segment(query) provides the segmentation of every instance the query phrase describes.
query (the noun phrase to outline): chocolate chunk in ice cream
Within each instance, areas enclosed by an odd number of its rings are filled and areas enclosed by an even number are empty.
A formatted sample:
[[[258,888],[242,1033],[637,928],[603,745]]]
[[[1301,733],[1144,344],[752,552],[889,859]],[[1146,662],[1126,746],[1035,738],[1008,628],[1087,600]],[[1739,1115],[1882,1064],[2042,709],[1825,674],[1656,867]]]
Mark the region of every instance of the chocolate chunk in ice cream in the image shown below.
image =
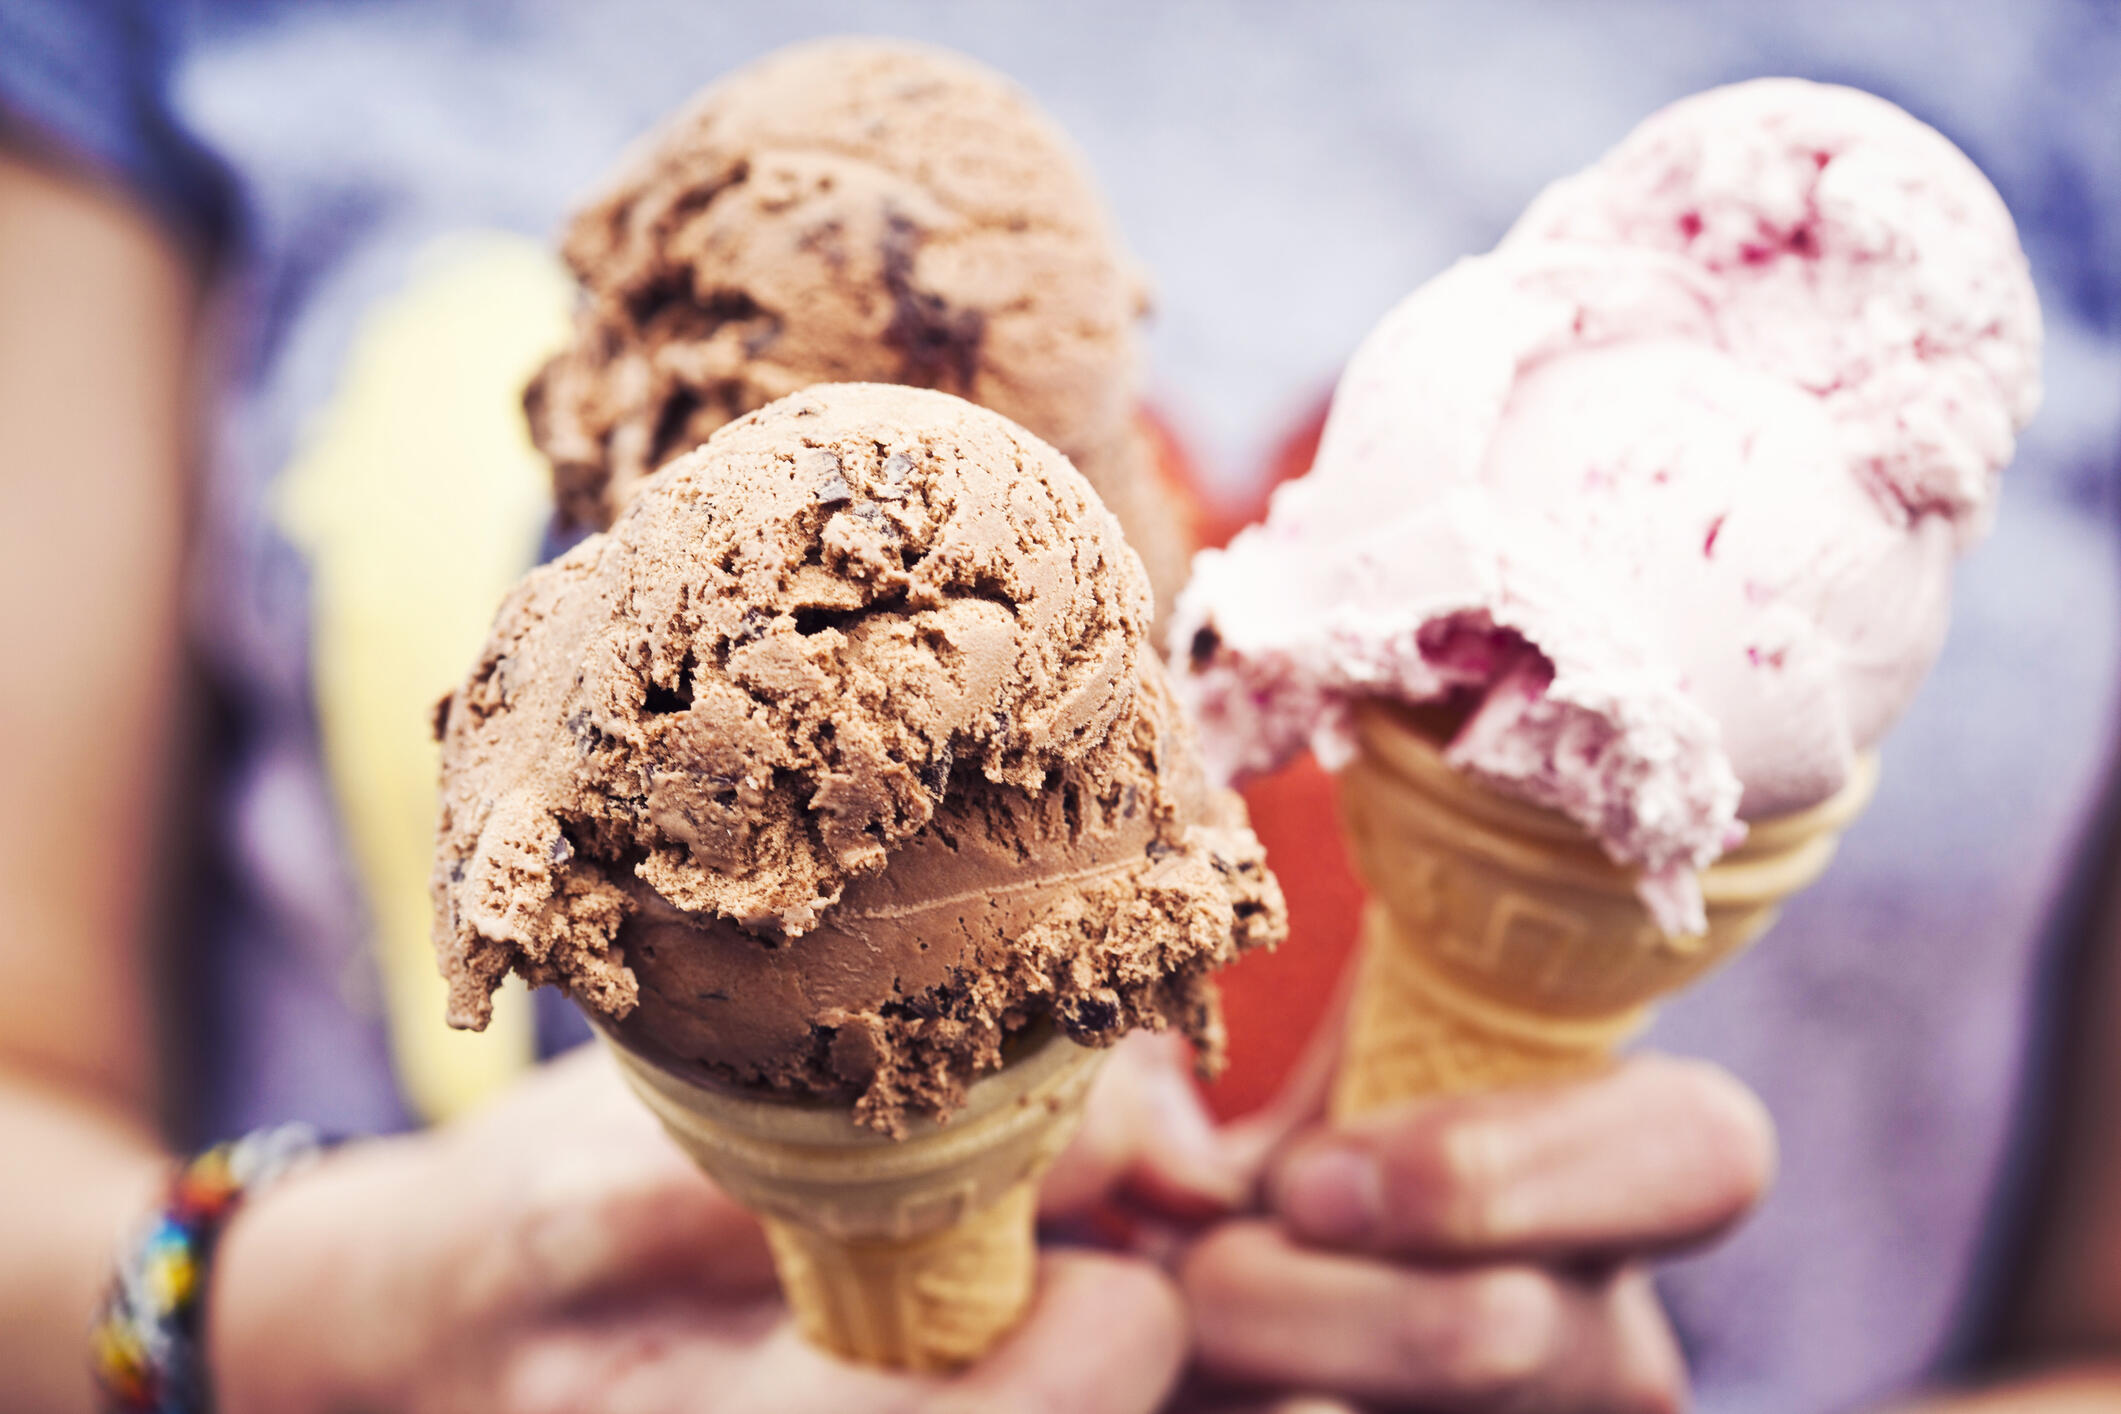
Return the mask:
[[[1143,570],[1103,505],[1061,454],[1000,417],[942,393],[877,385],[824,385],[743,417],[646,485],[615,525],[529,576],[505,604],[480,661],[444,710],[444,793],[435,889],[438,943],[458,1025],[482,1026],[505,973],[562,986],[645,1044],[728,1081],[850,1100],[865,1121],[893,1130],[908,1111],[946,1112],[1012,1033],[1047,1017],[1080,1040],[1104,1043],[1137,1026],[1177,1025],[1214,1055],[1221,1035],[1208,970],[1285,930],[1280,896],[1235,798],[1205,785],[1193,740],[1144,641],[1150,608]]]
[[[996,409],[1076,457],[1126,426],[1133,413],[1138,356],[1133,329],[1147,295],[1073,143],[1011,83],[965,57],[901,42],[836,39],[778,51],[717,83],[638,148],[614,183],[571,222],[562,250],[585,290],[574,343],[541,373],[527,396],[534,435],[552,461],[562,507],[583,526],[606,525],[642,478],[734,417],[815,382],[864,380],[936,387]]]
[[[1059,767],[1036,792],[963,773],[924,828],[893,853],[885,869],[855,881],[808,935],[776,948],[728,921],[674,909],[638,881],[628,887],[637,909],[619,933],[619,951],[639,982],[639,1006],[619,1025],[630,1044],[709,1074],[805,1095],[845,1095],[861,1118],[890,1129],[908,1112],[946,1112],[958,1105],[971,1075],[1000,1065],[1005,1038],[1038,1017],[1050,1017],[1079,1042],[1106,1045],[1135,1028],[1174,1025],[1195,1039],[1208,1066],[1219,1065],[1223,1034],[1211,972],[1250,946],[1277,941],[1286,928],[1279,893],[1235,796],[1207,787],[1188,726],[1177,711],[1159,663],[1145,656],[1136,704],[1092,752]]]

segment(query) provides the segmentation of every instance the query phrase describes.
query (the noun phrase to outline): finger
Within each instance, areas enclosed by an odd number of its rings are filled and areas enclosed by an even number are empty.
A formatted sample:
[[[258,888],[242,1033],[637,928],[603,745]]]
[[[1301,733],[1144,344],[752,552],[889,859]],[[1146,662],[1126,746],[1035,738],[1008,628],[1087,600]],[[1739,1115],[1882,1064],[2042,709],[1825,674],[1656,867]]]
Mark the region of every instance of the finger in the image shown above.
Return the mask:
[[[489,1175],[478,1200],[487,1211],[455,1215],[462,1234],[458,1280],[470,1308],[484,1312],[552,1310],[619,1292],[674,1286],[722,1296],[771,1291],[773,1267],[758,1222],[712,1183],[622,1086],[608,1057],[586,1049],[547,1068],[488,1116],[454,1134],[440,1166]],[[496,1164],[496,1152],[521,1150],[521,1159]]]
[[[1364,1414],[1363,1410],[1351,1401],[1339,1397],[1306,1393],[1284,1394],[1234,1390],[1226,1386],[1212,1387],[1203,1383],[1196,1388],[1182,1390],[1164,1414]]]
[[[1316,1245],[1386,1254],[1492,1258],[1661,1253],[1705,1241],[1744,1215],[1766,1189],[1774,1164],[1773,1129],[1758,1099],[1724,1072],[1702,1063],[1646,1055],[1587,1082],[1409,1104],[1302,1137],[1277,1158],[1268,1177],[1269,1204],[1293,1234]]]
[[[771,1291],[775,1281],[769,1252],[758,1220],[728,1197],[688,1160],[589,1150],[555,1162],[529,1178],[510,1226],[522,1288],[550,1308],[618,1291],[677,1285],[709,1294],[737,1295]]]
[[[1187,1318],[1176,1288],[1161,1272],[1137,1262],[1089,1253],[1050,1253],[1042,1261],[1038,1300],[1026,1324],[985,1360],[952,1383],[947,1396],[926,1407],[966,1413],[997,1409],[1074,1414],[1078,1411],[1110,1411],[1114,1414],[1156,1410],[1175,1386],[1187,1353]]]
[[[1198,1361],[1210,1375],[1228,1381],[1325,1392],[1365,1401],[1403,1402],[1438,1411],[1567,1411],[1571,1414],[1669,1414],[1683,1403],[1683,1367],[1647,1279],[1633,1269],[1594,1280],[1565,1279],[1533,1266],[1504,1265],[1421,1272],[1297,1246],[1270,1223],[1228,1223],[1197,1245],[1183,1267],[1183,1285],[1193,1317]]]
[[[483,1379],[475,1366],[430,1407],[439,1411],[494,1407],[516,1414],[767,1414],[808,1414],[857,1409],[874,1414],[909,1414],[930,1408],[940,1381],[843,1362],[807,1344],[780,1302],[721,1303],[665,1298],[644,1303],[618,1303],[578,1313],[530,1331],[499,1363],[498,1375]],[[501,1397],[496,1405],[478,1402],[489,1389]]]
[[[1254,1179],[1226,1156],[1191,1073],[1190,1045],[1177,1035],[1136,1034],[1118,1045],[1099,1074],[1087,1103],[1083,1125],[1041,1186],[1041,1215],[1048,1218],[1076,1216],[1123,1191],[1132,1200],[1173,1216],[1199,1219],[1227,1212],[1250,1197]]]
[[[1226,1156],[1246,1175],[1254,1191],[1263,1179],[1272,1156],[1301,1128],[1322,1118],[1344,1046],[1346,1018],[1356,979],[1355,966],[1344,967],[1333,997],[1319,1023],[1277,1094],[1264,1108],[1225,1125],[1220,1135]]]
[[[714,1409],[792,1414],[859,1409],[884,1414],[980,1414],[997,1409],[1019,1414],[1126,1414],[1157,1409],[1175,1384],[1185,1358],[1185,1317],[1176,1290],[1163,1275],[1139,1263],[1086,1253],[1050,1254],[1041,1263],[1039,1296],[1024,1325],[973,1367],[956,1376],[909,1376],[847,1364],[802,1345],[791,1327],[785,1327],[762,1346],[745,1379],[718,1386]]]
[[[695,1296],[662,1296],[613,1304],[496,1335],[445,1352],[445,1367],[425,1372],[417,1389],[385,1406],[412,1414],[453,1414],[467,1410],[505,1411],[509,1414],[683,1414],[694,1410],[744,1407],[703,1398],[701,1391],[740,1389],[753,1377],[763,1353],[796,1343],[785,1309],[778,1301],[706,1302]]]
[[[1134,1263],[1087,1255],[1062,1255],[1042,1263],[1039,1297],[1024,1326],[984,1359],[960,1375],[911,1375],[844,1362],[805,1344],[778,1303],[705,1304],[695,1301],[605,1308],[536,1331],[501,1362],[499,1374],[477,1389],[501,1393],[504,1407],[532,1414],[692,1414],[824,1414],[856,1409],[875,1414],[971,1414],[1002,1409],[1027,1414],[1143,1414],[1159,1407],[1176,1381],[1185,1353],[1185,1320],[1176,1291],[1160,1274]],[[436,1408],[488,1407],[443,1401]],[[475,1388],[458,1383],[447,1394]]]

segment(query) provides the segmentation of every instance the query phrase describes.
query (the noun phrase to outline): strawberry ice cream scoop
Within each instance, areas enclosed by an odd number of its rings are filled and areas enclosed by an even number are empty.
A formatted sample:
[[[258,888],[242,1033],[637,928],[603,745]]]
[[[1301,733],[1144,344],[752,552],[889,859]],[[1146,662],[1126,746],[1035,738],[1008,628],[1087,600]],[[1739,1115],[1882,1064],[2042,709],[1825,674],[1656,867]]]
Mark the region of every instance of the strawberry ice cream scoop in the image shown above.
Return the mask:
[[[1996,191],[1968,158],[1939,133],[1882,99],[1858,90],[1791,79],[1765,79],[1718,89],[1679,101],[1649,118],[1591,169],[1553,184],[1535,200],[1503,242],[1509,248],[1562,238],[1674,252],[1723,279],[1720,320],[1726,338],[1750,362],[1816,396],[1835,418],[1853,471],[1917,515],[1934,511],[1955,520],[1968,544],[1986,527],[1998,475],[2039,401],[2040,315],[2012,219]]]
[[[1447,759],[1493,787],[1568,814],[1641,875],[1643,897],[1668,932],[1697,932],[1704,922],[1695,874],[1744,835],[1743,820],[1796,810],[1830,797],[1902,710],[1934,659],[1948,618],[1950,563],[1986,522],[1995,478],[2036,399],[2038,318],[2015,234],[1988,184],[1944,139],[1879,99],[1813,85],[1770,80],[1692,98],[1653,118],[1600,165],[1549,190],[1495,253],[1460,262],[1386,315],[1345,369],[1312,472],[1278,492],[1265,523],[1197,560],[1171,639],[1214,764],[1229,775],[1272,767],[1307,744],[1332,766],[1349,753],[1348,709],[1363,696],[1452,704],[1465,714]],[[1821,189],[1845,156],[1873,173],[1847,198]]]

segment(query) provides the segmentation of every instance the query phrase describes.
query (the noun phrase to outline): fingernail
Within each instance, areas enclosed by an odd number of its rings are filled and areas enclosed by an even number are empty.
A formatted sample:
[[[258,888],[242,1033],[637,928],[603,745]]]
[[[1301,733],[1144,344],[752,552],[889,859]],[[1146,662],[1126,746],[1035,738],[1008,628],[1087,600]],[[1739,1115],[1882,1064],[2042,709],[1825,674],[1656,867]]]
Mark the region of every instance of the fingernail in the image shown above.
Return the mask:
[[[1284,1218],[1299,1235],[1323,1243],[1349,1243],[1360,1239],[1375,1229],[1382,1215],[1382,1176],[1376,1163],[1364,1152],[1332,1145],[1311,1150],[1292,1158],[1282,1172],[1277,1205]]]

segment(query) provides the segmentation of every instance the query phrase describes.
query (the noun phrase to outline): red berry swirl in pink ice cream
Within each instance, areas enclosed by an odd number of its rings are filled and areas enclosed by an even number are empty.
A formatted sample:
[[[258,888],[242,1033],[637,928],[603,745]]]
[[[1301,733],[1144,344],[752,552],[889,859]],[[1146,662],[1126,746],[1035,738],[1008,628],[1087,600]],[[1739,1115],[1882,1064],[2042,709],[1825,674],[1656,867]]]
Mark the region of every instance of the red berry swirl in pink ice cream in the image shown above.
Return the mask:
[[[1906,706],[1942,644],[1953,560],[1987,528],[1998,478],[2039,398],[2040,319],[2026,262],[2002,200],[1969,160],[1935,131],[1875,96],[1796,80],[1762,80],[1695,95],[1654,115],[1597,164],[1543,192],[1494,253],[1461,261],[1407,298],[1369,335],[1344,372],[1312,471],[1278,491],[1266,522],[1197,561],[1170,639],[1213,763],[1227,775],[1270,768],[1308,745],[1330,765],[1348,754],[1348,708],[1364,696],[1456,705],[1464,715],[1447,757],[1494,788],[1568,814],[1641,875],[1643,898],[1672,934],[1703,926],[1696,873],[1744,835],[1743,820],[1796,810],[1830,797]]]

